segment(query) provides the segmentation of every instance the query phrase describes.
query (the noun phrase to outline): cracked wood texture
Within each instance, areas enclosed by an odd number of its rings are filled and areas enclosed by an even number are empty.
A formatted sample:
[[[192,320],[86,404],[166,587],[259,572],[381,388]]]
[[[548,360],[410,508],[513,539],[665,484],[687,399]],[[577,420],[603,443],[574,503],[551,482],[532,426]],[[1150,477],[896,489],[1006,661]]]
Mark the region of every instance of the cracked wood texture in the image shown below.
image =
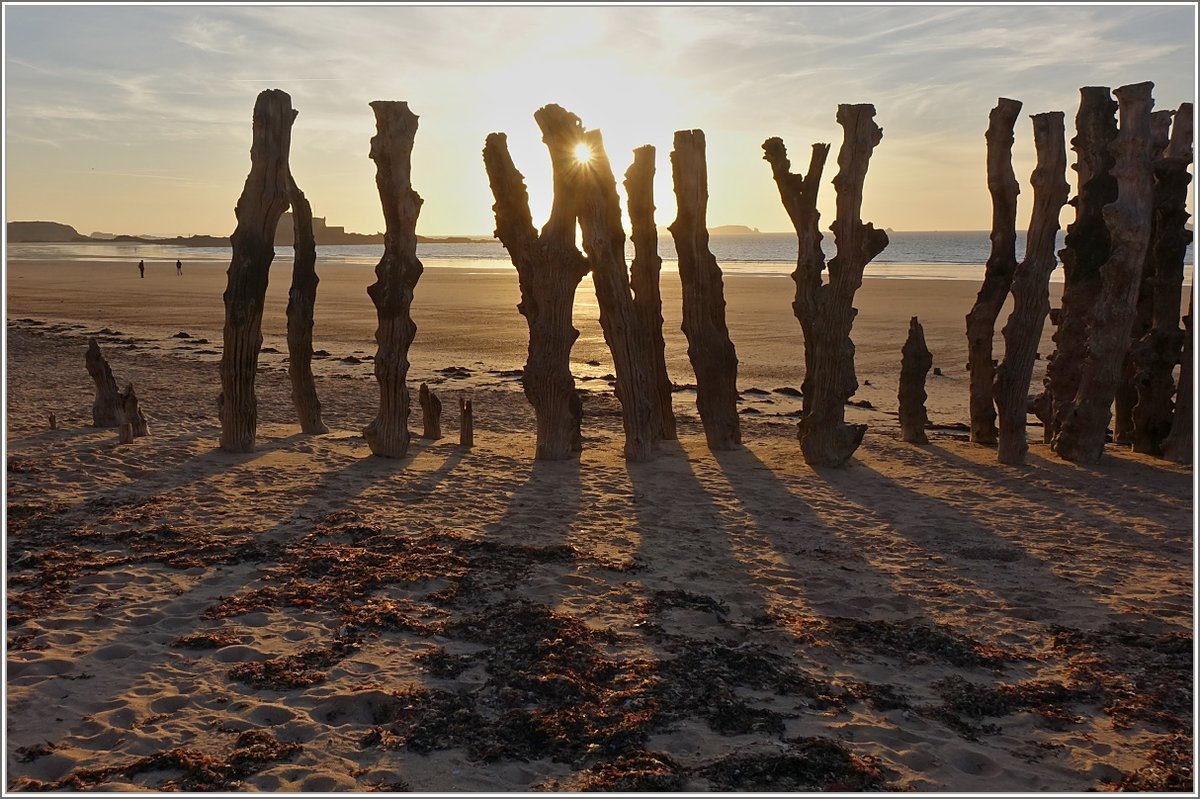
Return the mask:
[[[927,444],[929,440],[925,431],[929,422],[925,404],[927,397],[925,386],[927,375],[933,364],[933,357],[928,348],[918,316],[911,317],[908,335],[901,351],[902,355],[898,394],[899,421],[903,440],[910,443]]]
[[[625,255],[625,237],[615,179],[599,130],[584,130],[576,116],[552,104],[537,112],[565,131],[576,129],[591,153],[590,160],[577,168],[581,194],[579,219],[584,251],[590,264],[599,307],[599,321],[613,360],[616,377],[616,395],[621,405],[625,440],[623,450],[626,461],[637,462],[652,460],[662,424],[657,410],[655,370],[651,341],[634,302]]]
[[[1015,122],[1023,105],[1020,101],[1001,97],[991,113],[985,137],[987,149],[987,184],[992,203],[991,250],[986,264],[984,279],[972,308],[965,318],[968,348],[970,440],[977,444],[994,445],[997,441],[996,415],[994,393],[996,362],[993,358],[995,323],[1010,291],[1017,267],[1016,252],[1016,227],[1017,201],[1020,190],[1012,165]]]
[[[812,365],[814,336],[812,329],[817,312],[816,303],[821,288],[825,259],[821,244],[823,237],[819,230],[820,214],[817,208],[820,181],[830,148],[829,144],[813,143],[807,174],[793,174],[785,145],[778,136],[766,140],[762,146],[764,153],[763,159],[769,162],[781,199],[796,232],[798,240],[798,255],[797,266],[791,276],[796,287],[792,308],[803,332],[805,371],[801,389],[802,399],[802,411],[807,412],[811,393]]]
[[[292,277],[286,312],[287,320],[288,368],[293,403],[302,432],[316,434],[329,432],[321,417],[321,405],[317,394],[312,368],[313,347],[312,342],[313,321],[317,288],[319,281],[316,271],[316,249],[310,204],[289,173],[288,180],[290,206],[293,210],[294,250]]]
[[[1162,455],[1164,441],[1172,429],[1174,414],[1172,398],[1176,391],[1172,370],[1179,363],[1184,334],[1178,323],[1187,247],[1194,234],[1186,227],[1189,216],[1186,206],[1191,177],[1187,170],[1193,161],[1193,105],[1185,102],[1175,113],[1168,145],[1154,163],[1154,216],[1153,233],[1143,285],[1149,292],[1149,329],[1133,348],[1132,355],[1136,368],[1133,380],[1138,399],[1132,410],[1131,444],[1134,451],[1154,455]]]
[[[232,256],[224,298],[225,314],[222,357],[220,367],[222,390],[220,448],[232,452],[250,452],[254,451],[257,417],[255,382],[259,352],[262,344],[261,324],[269,271],[274,255],[273,244],[278,221],[289,205],[288,191],[290,135],[295,115],[289,94],[279,90],[266,90],[259,94],[254,108],[250,171],[235,210],[237,225],[231,237]]]
[[[1111,238],[1111,255],[1100,268],[1101,285],[1076,393],[1064,406],[1059,431],[1052,444],[1054,451],[1068,461],[1095,463],[1102,457],[1109,421],[1126,354],[1140,286],[1141,272],[1149,245],[1153,208],[1153,181],[1151,161],[1151,117],[1153,83],[1145,82],[1121,87],[1114,92],[1118,100],[1120,121],[1114,148],[1118,197],[1103,209],[1103,217]]]
[[[655,416],[658,424],[656,438],[663,440],[674,440],[678,437],[673,409],[673,388],[666,366],[660,282],[662,260],[658,253],[658,235],[654,217],[655,148],[650,144],[634,149],[634,161],[625,173],[624,187],[626,191],[630,224],[630,236],[634,249],[634,257],[630,267],[630,280],[634,301],[643,329],[649,337],[653,371]]]
[[[370,158],[376,162],[376,179],[385,221],[384,255],[375,269],[376,282],[368,287],[368,294],[376,307],[378,322],[374,371],[380,390],[380,404],[377,416],[363,431],[373,455],[400,459],[407,454],[411,436],[408,426],[411,400],[406,381],[409,366],[408,352],[416,333],[416,326],[411,317],[412,293],[424,269],[416,254],[417,240],[415,230],[422,201],[411,185],[411,156],[419,119],[402,101],[372,101],[370,105],[376,116],[377,133],[371,140]]]
[[[522,378],[523,391],[534,411],[536,426],[536,460],[562,460],[576,457],[582,450],[582,403],[576,391],[570,367],[570,351],[579,334],[571,320],[577,286],[590,268],[575,242],[579,198],[570,176],[575,166],[574,141],[542,127],[543,141],[550,154],[553,178],[553,200],[549,218],[539,235],[533,224],[523,175],[517,170],[508,151],[505,133],[488,134],[482,155],[494,199],[495,235],[507,250],[517,272],[521,298],[518,309],[525,318],[529,329],[529,345]]]
[[[99,347],[97,340],[90,337],[88,347],[85,356],[85,366],[95,385],[95,392],[92,408],[92,427],[115,427],[121,425],[125,420],[122,397],[111,368]]]
[[[1052,443],[1059,431],[1064,412],[1077,391],[1082,368],[1087,352],[1087,341],[1101,287],[1100,268],[1111,252],[1111,240],[1102,209],[1117,199],[1117,181],[1112,172],[1115,161],[1111,146],[1117,136],[1116,103],[1108,87],[1085,87],[1080,90],[1080,103],[1075,120],[1076,134],[1071,141],[1077,160],[1072,169],[1076,172],[1077,192],[1069,203],[1075,210],[1075,220],[1067,226],[1063,248],[1060,252],[1064,273],[1061,307],[1051,318],[1057,322],[1053,338],[1056,350],[1050,357],[1044,382],[1047,395],[1048,418],[1044,432],[1045,443]]]
[[[716,451],[737,450],[741,441],[740,421],[737,411],[737,354],[726,325],[722,272],[710,250],[706,219],[708,196],[705,136],[701,130],[675,131],[671,158],[674,190],[677,202],[677,217],[669,227],[676,246],[682,290],[683,331],[688,339],[688,353],[697,381],[697,406],[709,449]]]
[[[997,452],[1000,462],[1011,465],[1023,464],[1028,448],[1026,425],[1030,385],[1038,346],[1049,310],[1049,278],[1057,263],[1054,249],[1059,228],[1059,215],[1068,198],[1069,188],[1066,177],[1065,115],[1061,112],[1049,112],[1032,116],[1037,162],[1031,180],[1033,191],[1033,207],[1026,240],[1026,253],[1014,276],[1012,290],[1013,308],[1002,331],[1005,342],[1005,357],[996,370],[995,393],[999,424]]]
[[[840,104],[835,118],[844,131],[843,142],[838,155],[839,170],[833,181],[836,193],[836,218],[832,225],[837,254],[828,262],[829,282],[824,286],[813,280],[797,281],[797,297],[804,293],[803,306],[812,309],[810,337],[806,337],[806,392],[804,414],[798,426],[798,437],[805,462],[815,466],[844,466],[861,443],[867,425],[846,425],[844,406],[858,387],[854,364],[854,346],[850,334],[857,310],[853,306],[854,295],[861,285],[865,265],[888,246],[887,233],[861,221],[862,192],[871,154],[884,133],[874,122],[875,108],[869,104]],[[800,261],[811,258],[801,237]]]

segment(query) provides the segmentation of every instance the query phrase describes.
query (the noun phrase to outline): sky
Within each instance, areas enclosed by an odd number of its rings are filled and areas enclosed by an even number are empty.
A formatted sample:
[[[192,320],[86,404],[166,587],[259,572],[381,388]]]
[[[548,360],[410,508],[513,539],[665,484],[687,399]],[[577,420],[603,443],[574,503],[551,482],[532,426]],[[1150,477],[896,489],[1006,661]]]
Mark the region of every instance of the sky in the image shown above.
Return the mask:
[[[772,231],[791,231],[760,145],[769,136],[782,136],[796,170],[806,169],[813,142],[833,143],[819,202],[825,229],[833,221],[835,157],[843,135],[834,118],[840,103],[872,103],[884,135],[871,160],[863,200],[863,219],[894,230],[986,230],[991,226],[983,141],[990,110],[1001,96],[1022,101],[1013,165],[1022,186],[1017,227],[1028,224],[1034,157],[1030,114],[1063,110],[1070,139],[1081,86],[1155,82],[1156,110],[1196,100],[1196,4],[689,5],[523,6],[118,5],[4,4],[5,219],[63,221],[85,234],[228,235],[237,223],[233,211],[248,172],[252,109],[260,90],[283,89],[299,113],[292,130],[290,168],[317,215],[357,233],[381,232],[384,224],[368,146],[375,129],[371,100],[404,100],[421,119],[413,154],[412,185],[424,199],[417,230],[424,235],[491,235],[495,220],[481,151],[488,132],[505,132],[514,161],[526,178],[536,226],[544,222],[551,204],[549,159],[532,115],[542,104],[558,103],[601,132],[618,181],[641,144],[657,147],[656,220],[665,227],[675,218],[669,155],[674,130],[703,129],[707,143],[710,226],[736,224]]]

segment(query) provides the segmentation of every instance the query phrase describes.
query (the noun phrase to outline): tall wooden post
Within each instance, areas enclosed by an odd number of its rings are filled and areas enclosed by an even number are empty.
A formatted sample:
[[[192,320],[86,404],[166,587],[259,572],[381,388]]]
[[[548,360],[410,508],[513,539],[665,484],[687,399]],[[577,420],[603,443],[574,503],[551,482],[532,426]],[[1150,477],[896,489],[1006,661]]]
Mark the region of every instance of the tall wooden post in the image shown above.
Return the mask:
[[[406,381],[409,366],[408,352],[416,333],[416,326],[410,317],[414,288],[424,269],[416,254],[416,225],[422,201],[411,185],[411,155],[419,120],[404,101],[372,101],[370,105],[376,116],[377,132],[371,141],[370,157],[376,162],[376,181],[382,204],[385,222],[384,255],[375,270],[377,280],[367,290],[377,310],[378,326],[376,334],[377,348],[374,371],[380,390],[380,404],[377,416],[363,431],[373,455],[398,458],[406,456],[410,440],[408,425],[410,396]]]
[[[1171,429],[1163,444],[1163,458],[1178,463],[1189,464],[1193,461],[1194,438],[1193,411],[1194,406],[1193,389],[1194,362],[1193,331],[1193,308],[1190,301],[1188,314],[1183,318],[1184,332],[1183,345],[1180,362],[1180,373]]]
[[[655,147],[648,145],[634,149],[634,160],[626,172],[624,183],[626,190],[630,223],[630,236],[634,249],[634,257],[630,267],[630,282],[634,297],[634,303],[643,329],[649,337],[649,347],[653,362],[654,397],[658,424],[657,437],[664,440],[675,440],[677,436],[676,422],[673,410],[673,387],[667,372],[660,286],[661,258],[658,253],[658,235],[654,217],[654,201],[653,184],[655,173]]]
[[[306,433],[317,434],[329,432],[321,417],[321,405],[317,394],[311,365],[313,356],[312,333],[316,293],[319,280],[315,270],[316,252],[311,206],[289,173],[288,179],[289,197],[293,212],[294,239],[293,244],[294,255],[292,277],[286,314],[287,319],[288,369],[293,402],[302,431]]]
[[[925,404],[927,397],[925,386],[926,377],[933,363],[933,357],[927,346],[919,319],[915,316],[910,319],[909,333],[901,351],[902,357],[898,393],[899,420],[903,440],[910,443],[925,444],[930,443],[925,430],[929,422]]]
[[[113,427],[121,425],[125,421],[124,414],[123,399],[110,366],[99,347],[97,340],[93,336],[89,341],[85,359],[86,368],[95,385],[95,394],[92,406],[93,427]]]
[[[1069,186],[1066,181],[1065,129],[1063,112],[1049,112],[1032,116],[1037,162],[1031,181],[1034,194],[1033,205],[1026,243],[1026,253],[1012,281],[1013,309],[1002,331],[1005,341],[1005,356],[996,371],[995,392],[999,420],[998,457],[1003,464],[1021,465],[1028,450],[1026,423],[1029,389],[1038,346],[1049,309],[1049,278],[1057,263],[1054,250],[1059,229],[1059,214],[1069,195]]]
[[[737,354],[726,325],[722,272],[710,250],[706,219],[708,196],[705,136],[701,130],[675,131],[671,161],[678,216],[670,226],[678,255],[683,307],[683,329],[688,341],[688,354],[697,380],[697,406],[709,448],[716,451],[737,449],[741,441],[740,421],[737,412]]]
[[[1146,82],[1121,87],[1115,91],[1119,104],[1120,124],[1115,146],[1116,162],[1113,171],[1118,183],[1118,198],[1102,210],[1112,243],[1110,256],[1101,267],[1102,284],[1087,345],[1087,352],[1076,393],[1064,407],[1059,432],[1052,446],[1061,457],[1070,461],[1095,462],[1102,457],[1111,410],[1129,341],[1130,328],[1135,311],[1141,272],[1149,242],[1153,204],[1150,127],[1153,83]]]
[[[255,383],[259,351],[262,343],[261,323],[270,266],[274,256],[273,242],[279,219],[288,206],[288,165],[291,127],[295,117],[290,96],[281,90],[266,90],[259,94],[254,108],[250,171],[235,210],[237,225],[231,237],[232,256],[224,298],[225,316],[221,365],[222,396],[220,448],[233,452],[250,452],[254,450],[257,418]]]
[[[991,251],[985,267],[985,276],[974,305],[966,318],[968,346],[970,438],[973,443],[993,445],[997,440],[994,386],[996,363],[993,359],[993,343],[996,321],[1011,288],[1017,265],[1015,250],[1017,202],[1020,188],[1012,167],[1012,151],[1015,123],[1022,106],[1022,102],[1000,97],[997,105],[991,112],[985,137],[987,145],[987,184],[992,203]]]

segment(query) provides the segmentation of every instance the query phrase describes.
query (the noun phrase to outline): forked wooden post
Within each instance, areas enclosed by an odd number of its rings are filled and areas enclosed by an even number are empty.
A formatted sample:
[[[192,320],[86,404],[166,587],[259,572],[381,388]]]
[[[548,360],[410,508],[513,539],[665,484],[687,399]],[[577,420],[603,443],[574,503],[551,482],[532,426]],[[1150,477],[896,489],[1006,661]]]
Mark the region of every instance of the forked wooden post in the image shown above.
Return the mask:
[[[381,457],[400,458],[407,454],[410,441],[408,422],[411,400],[406,380],[409,367],[408,352],[417,331],[410,312],[414,289],[424,269],[416,254],[417,240],[415,230],[422,201],[411,185],[411,156],[419,119],[403,101],[372,101],[370,105],[376,116],[377,133],[371,140],[370,158],[376,162],[376,180],[385,221],[384,255],[375,270],[377,281],[367,288],[376,309],[378,321],[374,371],[380,391],[378,416],[362,431],[373,454]]]
[[[996,369],[995,392],[999,423],[998,458],[1002,464],[1022,465],[1028,449],[1026,426],[1030,385],[1038,346],[1050,308],[1049,279],[1057,263],[1054,250],[1059,229],[1059,214],[1068,197],[1069,187],[1066,181],[1065,116],[1063,112],[1048,112],[1032,116],[1037,163],[1031,178],[1034,196],[1026,243],[1026,253],[1014,276],[1012,289],[1013,309],[1002,331],[1005,342],[1005,357]]]

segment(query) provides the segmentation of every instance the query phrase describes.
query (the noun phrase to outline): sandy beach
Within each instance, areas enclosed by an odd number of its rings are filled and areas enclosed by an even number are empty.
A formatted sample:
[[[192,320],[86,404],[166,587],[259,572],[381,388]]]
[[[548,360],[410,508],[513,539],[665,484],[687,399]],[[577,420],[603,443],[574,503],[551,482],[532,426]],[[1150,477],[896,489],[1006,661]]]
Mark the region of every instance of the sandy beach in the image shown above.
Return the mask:
[[[218,451],[217,395],[226,263],[150,264],[144,280],[130,263],[11,261],[7,264],[7,790],[449,791],[803,791],[1058,792],[1192,789],[1193,471],[1112,447],[1099,466],[1064,463],[1043,446],[1036,426],[1026,467],[1000,466],[993,450],[968,443],[965,317],[979,287],[971,281],[865,280],[853,332],[860,389],[846,415],[871,427],[847,469],[806,467],[794,435],[804,355],[788,277],[725,274],[728,326],[738,352],[744,450],[714,455],[704,446],[680,322],[678,276],[663,274],[668,360],[681,432],[651,463],[627,464],[621,456],[621,422],[589,281],[578,292],[573,370],[584,395],[585,450],[578,462],[534,463],[533,415],[519,388],[527,337],[514,270],[427,268],[416,290],[410,387],[426,382],[444,398],[443,440],[415,439],[405,460],[373,458],[360,432],[377,410],[370,266],[319,267],[313,362],[329,434],[304,436],[295,425],[286,372],[287,261],[273,264],[258,381],[258,450],[242,456]],[[895,415],[900,350],[911,316],[919,316],[940,376],[929,375],[930,445],[903,444]],[[114,429],[90,428],[93,391],[83,354],[96,336],[120,384],[134,382],[151,434],[122,446]],[[460,448],[454,397],[474,400],[476,446]]]

